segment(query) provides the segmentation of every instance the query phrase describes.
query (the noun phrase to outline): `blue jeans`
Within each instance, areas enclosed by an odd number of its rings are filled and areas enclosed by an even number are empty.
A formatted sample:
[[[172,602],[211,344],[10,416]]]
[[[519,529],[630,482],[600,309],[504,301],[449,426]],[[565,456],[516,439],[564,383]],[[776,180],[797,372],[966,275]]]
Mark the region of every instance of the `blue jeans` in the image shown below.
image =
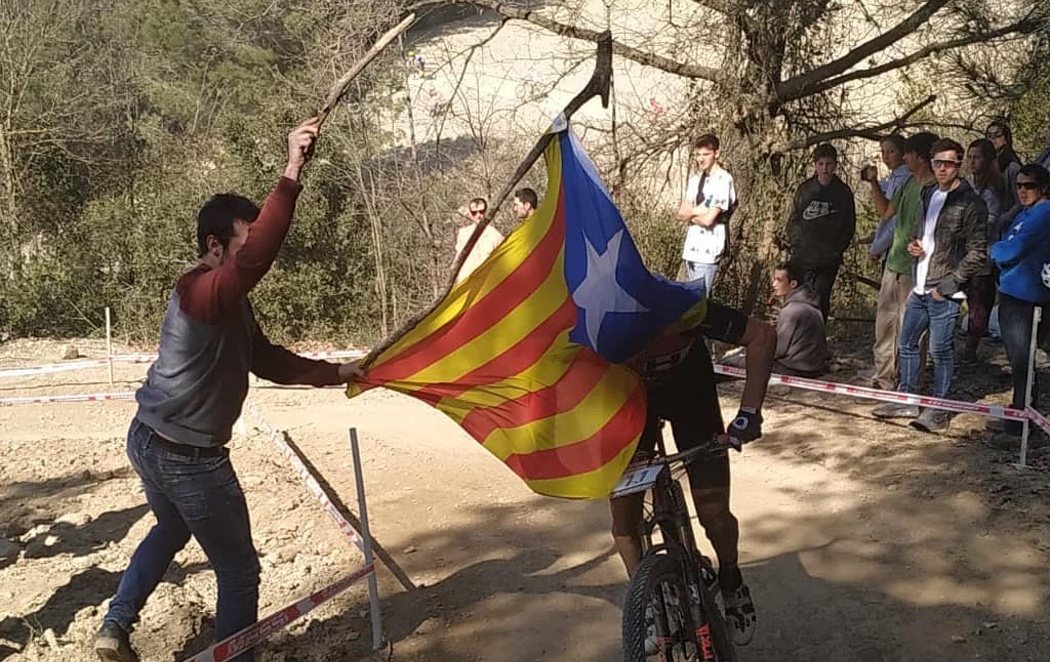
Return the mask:
[[[218,587],[215,627],[218,641],[257,621],[260,566],[252,540],[247,507],[244,495],[227,453],[214,457],[193,458],[173,453],[154,443],[157,438],[153,430],[134,418],[128,432],[127,453],[134,468],[141,478],[147,500],[157,521],[133,555],[105,618],[130,631],[147,599],[159,583],[177,552],[185,546],[192,534],[201,546],[215,571]],[[234,658],[238,662],[251,662],[255,655],[250,651]]]
[[[1001,334],[1010,366],[1013,384],[1013,394],[1011,407],[1023,410],[1027,405],[1025,397],[1031,345],[1032,317],[1037,304],[1030,303],[1010,296],[1000,292],[999,313]],[[1010,433],[1020,435],[1022,431],[1022,422],[1007,420],[1004,427]],[[1033,383],[1031,404],[1037,406],[1039,393],[1038,370]],[[1041,321],[1037,331],[1037,339],[1042,342],[1050,326],[1045,321]]]
[[[716,278],[719,266],[717,263],[716,264],[686,261],[687,280],[692,281],[702,279],[704,280],[705,287],[708,294],[712,291]]]
[[[933,396],[946,397],[949,392],[954,371],[954,330],[960,309],[960,303],[954,299],[936,300],[930,294],[918,295],[912,292],[906,301],[899,342],[900,380],[898,391],[906,393],[917,393],[922,363],[920,356],[920,339],[926,330],[929,334],[929,351],[934,363]]]

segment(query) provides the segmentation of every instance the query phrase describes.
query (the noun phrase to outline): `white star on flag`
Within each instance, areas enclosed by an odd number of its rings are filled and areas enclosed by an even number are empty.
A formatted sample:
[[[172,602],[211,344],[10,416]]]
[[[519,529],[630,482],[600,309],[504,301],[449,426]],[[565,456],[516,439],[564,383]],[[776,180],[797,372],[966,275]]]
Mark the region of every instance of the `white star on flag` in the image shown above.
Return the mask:
[[[620,246],[625,232],[621,229],[608,242],[605,252],[599,254],[591,242],[585,238],[584,242],[587,252],[587,268],[585,278],[573,292],[573,298],[576,304],[584,310],[586,334],[591,345],[597,351],[599,331],[605,316],[610,313],[624,313],[645,312],[649,310],[624,289],[616,279],[616,271],[619,260]]]

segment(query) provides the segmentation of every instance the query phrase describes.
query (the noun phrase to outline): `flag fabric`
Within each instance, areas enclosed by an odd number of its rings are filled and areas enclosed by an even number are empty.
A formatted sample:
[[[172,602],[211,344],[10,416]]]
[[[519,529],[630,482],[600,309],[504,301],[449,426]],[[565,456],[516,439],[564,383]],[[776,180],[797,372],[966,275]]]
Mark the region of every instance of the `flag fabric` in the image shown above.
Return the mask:
[[[378,385],[419,398],[448,415],[538,493],[565,498],[606,498],[632,457],[646,420],[644,385],[636,373],[623,364],[657,334],[701,321],[706,306],[702,286],[670,282],[647,271],[623,220],[577,138],[563,123],[545,153],[549,187],[542,204],[466,279],[454,287],[436,309],[371,364],[363,381],[348,388],[349,398]]]

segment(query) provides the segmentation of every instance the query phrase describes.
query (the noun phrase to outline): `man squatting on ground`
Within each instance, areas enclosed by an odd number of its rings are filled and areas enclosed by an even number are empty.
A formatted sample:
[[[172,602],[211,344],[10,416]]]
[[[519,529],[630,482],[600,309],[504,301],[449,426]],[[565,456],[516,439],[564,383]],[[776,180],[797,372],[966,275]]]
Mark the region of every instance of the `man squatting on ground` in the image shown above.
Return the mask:
[[[260,567],[252,540],[246,501],[226,448],[248,392],[248,372],[277,383],[322,386],[349,383],[362,374],[355,361],[341,365],[305,359],[269,341],[258,326],[247,295],[272,266],[287,233],[301,186],[297,180],[319,133],[316,117],[295,128],[288,136],[288,161],[283,175],[260,209],[244,197],[228,194],[215,195],[201,209],[196,220],[200,262],[177,280],[162,324],[158,356],[136,398],[139,406],[128,433],[127,454],[142,481],[147,501],[157,521],[131,558],[96,638],[95,649],[102,661],[136,662],[139,658],[130,645],[129,635],[144,605],[176,555],[194,535],[215,571],[218,587],[215,628],[219,641],[257,621]],[[251,662],[255,654],[251,650],[234,658],[238,662]]]
[[[724,432],[712,360],[702,336],[746,347],[746,378],[739,411],[728,431],[730,444],[736,448],[761,436],[761,413],[776,346],[776,335],[771,327],[738,311],[709,301],[705,320],[691,332],[657,338],[629,363],[642,375],[648,389],[648,417],[638,448],[639,455],[651,454],[662,431],[662,420],[670,422],[678,451],[711,443]],[[737,645],[746,645],[752,638],[756,620],[755,607],[738,565],[739,523],[730,510],[730,474],[728,454],[723,451],[720,455],[694,460],[687,468],[692,496],[699,520],[718,557],[718,581],[724,602],[727,621]],[[611,500],[612,530],[615,545],[630,575],[634,574],[641,560],[640,528],[643,494],[633,494]]]

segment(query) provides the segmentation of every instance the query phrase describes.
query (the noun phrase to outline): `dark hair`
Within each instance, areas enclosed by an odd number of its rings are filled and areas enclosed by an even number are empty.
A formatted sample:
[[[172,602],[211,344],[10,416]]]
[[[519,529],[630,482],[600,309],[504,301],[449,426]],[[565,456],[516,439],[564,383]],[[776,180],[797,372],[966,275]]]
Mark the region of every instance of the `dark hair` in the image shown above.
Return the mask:
[[[1050,193],[1050,171],[1041,165],[1036,163],[1031,163],[1022,166],[1018,172],[1018,175],[1024,175],[1033,178],[1045,197]]]
[[[902,154],[904,154],[906,142],[904,137],[900,134],[890,134],[885,136],[881,139],[880,144],[885,143],[890,143]]]
[[[470,206],[484,205],[486,211],[488,206],[486,199],[482,197],[475,197],[468,202]]]
[[[534,210],[538,208],[538,197],[536,192],[532,189],[527,187],[518,190],[515,194],[515,197],[521,202],[531,205]]]
[[[965,151],[960,143],[954,140],[947,138],[942,138],[935,142],[930,149],[931,158],[939,152],[954,151],[957,155],[957,160],[961,160],[965,155]]]
[[[258,205],[246,198],[235,194],[226,193],[213,195],[200,209],[197,216],[197,230],[198,256],[202,258],[207,252],[207,236],[214,236],[220,243],[224,249],[228,248],[229,242],[233,235],[234,222],[238,220],[250,223],[255,221],[260,211]]]
[[[792,262],[788,261],[784,261],[777,264],[775,267],[774,271],[780,270],[786,272],[789,282],[793,281],[801,283],[802,275],[802,270]]]
[[[940,139],[937,135],[930,132],[925,131],[914,134],[905,140],[905,152],[914,153],[928,164],[930,163],[932,157],[931,152],[933,145]]]
[[[817,146],[813,153],[812,158],[814,162],[823,158],[831,158],[837,162],[838,158],[838,152],[834,146],[828,143],[822,143]]]
[[[1005,183],[997,163],[997,151],[993,143],[989,139],[981,138],[972,141],[967,148],[967,152],[976,149],[980,151],[984,161],[984,170],[980,172],[971,172],[974,184],[977,189],[989,188],[1000,195],[1005,189]]]
[[[693,148],[696,149],[705,148],[717,151],[720,149],[720,141],[718,137],[711,133],[706,133],[697,137],[693,142]]]
[[[990,129],[998,129],[998,133],[1002,135],[1008,146],[1012,147],[1012,132],[1007,123],[1006,118],[994,118],[988,125],[985,130],[986,138]]]

